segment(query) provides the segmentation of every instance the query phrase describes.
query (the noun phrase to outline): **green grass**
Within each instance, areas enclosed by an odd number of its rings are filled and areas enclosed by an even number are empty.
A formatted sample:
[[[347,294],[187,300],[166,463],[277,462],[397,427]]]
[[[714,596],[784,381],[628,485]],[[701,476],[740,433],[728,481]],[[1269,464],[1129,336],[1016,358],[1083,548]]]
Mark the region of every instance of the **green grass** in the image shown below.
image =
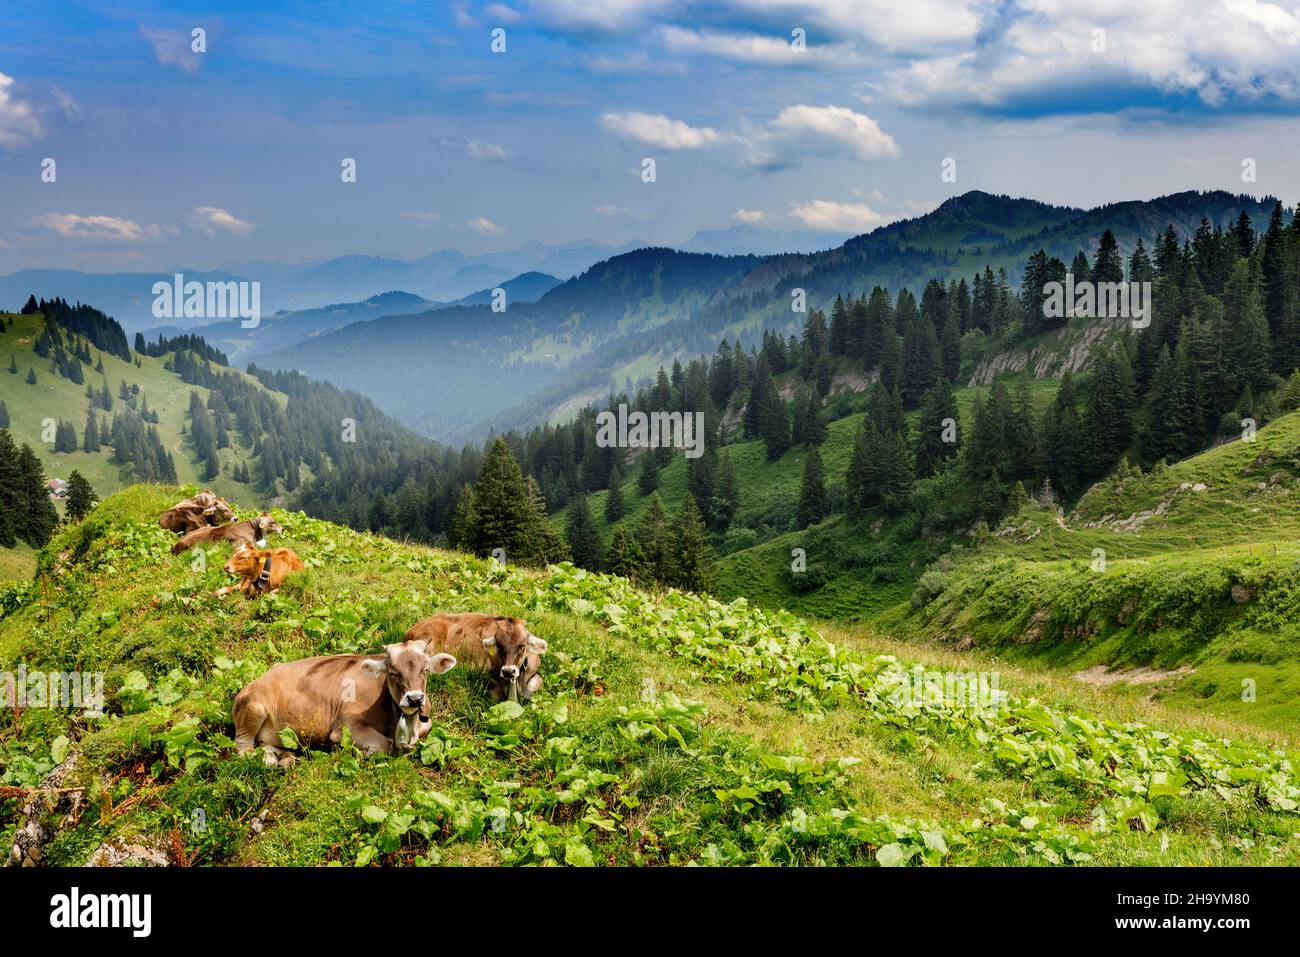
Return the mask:
[[[140,367],[91,347],[92,363],[84,365],[85,383],[78,385],[49,370],[49,362],[35,355],[33,346],[46,321],[39,314],[15,317],[14,325],[0,338],[0,389],[11,417],[10,431],[17,445],[29,444],[40,457],[48,476],[66,478],[73,469],[80,471],[102,497],[127,485],[121,474],[121,465],[111,460],[111,448],[97,453],[53,453],[51,443],[42,440],[45,418],[71,421],[82,439],[88,404],[85,393],[87,383],[98,389],[107,381],[116,412],[125,406],[118,396],[119,383],[138,384],[146,397],[150,408],[159,414],[158,433],[163,444],[172,454],[180,483],[199,482],[200,469],[183,429],[188,429],[188,411],[191,392],[197,392],[206,403],[210,390],[186,383],[163,367],[164,359],[140,356]],[[204,484],[229,497],[247,493],[247,488],[229,477],[235,465],[242,460],[253,466],[251,448],[234,447],[221,450],[222,474]],[[29,368],[36,370],[37,382],[31,386],[25,382]],[[104,376],[94,371],[95,360],[103,360]],[[18,374],[8,373],[11,358],[17,362]],[[115,413],[98,411],[100,420]],[[283,404],[285,396],[275,394]]]
[[[898,643],[870,629],[820,626],[828,645],[798,619],[676,594],[649,594],[571,570],[536,573],[360,534],[293,513],[275,513],[309,568],[261,602],[216,598],[223,547],[198,568],[190,555],[171,556],[155,515],[187,489],[135,485],[103,502],[82,525],[64,528],[41,557],[41,589],[0,595],[0,668],[103,671],[108,689],[107,718],[92,719],[44,708],[0,715],[0,785],[31,788],[65,750],[81,757],[73,784],[86,786],[94,812],[63,822],[47,854],[51,863],[78,864],[110,836],[181,846],[188,863],[298,864],[705,863],[865,864],[904,860],[957,864],[1037,864],[1082,861],[1123,864],[1300,863],[1300,819],[1241,786],[1221,794],[1201,789],[1151,799],[1148,824],[1089,825],[1111,799],[1108,789],[1040,764],[1005,765],[958,712],[884,708],[867,678],[885,653],[937,668],[1000,670],[1003,688],[1065,715],[1108,719],[1117,742],[1149,724],[1185,742],[1230,737],[1241,747],[1232,760],[1258,762],[1279,735],[1247,719],[1222,719],[1072,682],[1040,664]],[[521,614],[550,642],[543,693],[521,712],[490,708],[481,677],[459,668],[433,681],[435,729],[426,748],[410,756],[362,759],[345,750],[305,753],[286,771],[230,754],[230,700],[241,685],[273,662],[311,654],[376,650],[427,613],[470,609]],[[18,801],[0,802],[0,838],[10,837]],[[1012,736],[1032,742],[1042,733],[1026,726]],[[1125,749],[1120,764],[1143,760]]]

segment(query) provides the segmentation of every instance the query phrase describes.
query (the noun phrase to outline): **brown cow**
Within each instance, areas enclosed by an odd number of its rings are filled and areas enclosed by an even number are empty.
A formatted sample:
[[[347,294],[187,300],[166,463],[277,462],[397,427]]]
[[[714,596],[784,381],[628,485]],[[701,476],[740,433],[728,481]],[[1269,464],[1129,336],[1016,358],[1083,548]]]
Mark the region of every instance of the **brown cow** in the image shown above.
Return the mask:
[[[210,490],[205,490],[190,498],[177,503],[162,514],[159,523],[162,528],[181,534],[208,526],[219,525],[232,521],[234,517],[233,511],[227,503]]]
[[[418,622],[405,633],[405,640],[425,639],[430,641],[430,647],[455,654],[462,664],[487,670],[489,693],[498,702],[506,698],[529,700],[544,682],[539,673],[542,655],[548,650],[547,642],[529,632],[523,620],[519,618],[467,613],[438,615]]]
[[[314,657],[275,665],[243,689],[235,698],[232,714],[238,753],[247,753],[261,745],[266,763],[277,764],[281,751],[280,731],[290,728],[303,745],[338,744],[346,727],[355,745],[368,754],[411,748],[418,736],[414,727],[428,721],[421,713],[427,702],[426,681],[429,674],[442,674],[457,664],[454,655],[429,652],[428,641],[418,640],[387,645],[383,655],[343,655]]]
[[[263,512],[260,516],[248,521],[200,528],[187,533],[171,547],[172,554],[179,554],[200,543],[220,541],[245,542],[253,544],[264,541],[268,534],[283,532],[283,528],[267,513]]]
[[[239,577],[237,585],[220,588],[215,594],[222,596],[237,590],[249,597],[259,597],[277,589],[290,572],[303,570],[305,566],[300,557],[291,549],[281,548],[270,550],[259,550],[245,541],[232,553],[223,570]]]

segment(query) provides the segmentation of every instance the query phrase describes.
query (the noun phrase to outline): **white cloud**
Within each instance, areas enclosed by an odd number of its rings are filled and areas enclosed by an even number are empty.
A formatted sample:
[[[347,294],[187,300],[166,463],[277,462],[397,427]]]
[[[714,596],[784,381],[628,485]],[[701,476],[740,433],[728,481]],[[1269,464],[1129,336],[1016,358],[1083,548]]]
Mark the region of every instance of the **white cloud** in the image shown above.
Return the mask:
[[[472,139],[467,145],[467,151],[472,158],[479,160],[504,160],[508,158],[508,151],[503,147],[494,143]]]
[[[732,213],[732,218],[742,223],[753,225],[759,224],[765,221],[767,217],[765,213],[761,211],[751,210],[741,208]]]
[[[719,135],[714,129],[707,127],[693,127],[681,121],[672,119],[661,114],[650,114],[639,112],[607,112],[600,117],[600,123],[606,129],[622,137],[669,150],[698,149],[714,145],[721,141]]]
[[[666,24],[659,29],[660,40],[668,50],[676,54],[693,54],[764,65],[783,65],[808,64],[810,60],[819,60],[825,57],[825,48],[811,47],[800,51],[793,48],[788,38],[768,35],[727,33],[707,30],[701,31]]]
[[[1030,103],[1036,115],[1067,115],[1088,104],[1091,91],[1105,89],[1113,112],[1126,106],[1161,108],[1151,94],[1195,97],[1206,107],[1217,108],[1232,98],[1255,103],[1270,97],[1294,101],[1300,98],[1300,8],[1291,13],[1280,5],[1249,0],[1154,0],[1136,5],[1104,0],[1080,10],[1060,0],[1022,0],[1018,14],[988,32],[980,46],[914,62],[888,72],[881,91],[902,105],[940,110],[969,110],[993,112]]]
[[[582,56],[581,62],[594,72],[605,74],[618,73],[654,73],[670,75],[683,75],[688,72],[685,64],[660,57],[653,57],[643,50],[635,50],[617,55],[602,54]]]
[[[552,26],[582,31],[621,32],[639,27],[683,5],[677,0],[528,0],[528,9],[539,19]]]
[[[429,211],[410,211],[401,213],[401,218],[415,222],[420,228],[426,228],[443,219],[440,213]]]
[[[813,200],[803,203],[795,203],[790,205],[790,215],[808,229],[845,232],[864,232],[887,222],[889,218],[864,204],[856,203],[841,203],[825,200]]]
[[[31,106],[27,103],[14,97],[11,91],[14,81],[10,76],[0,73],[0,148],[14,148],[39,137],[42,132],[41,124]]]
[[[480,216],[468,220],[467,223],[474,231],[482,235],[495,236],[500,235],[504,233],[504,229],[486,217]]]
[[[873,119],[845,107],[831,106],[818,107],[798,105],[783,109],[773,122],[774,127],[784,133],[801,137],[818,138],[845,147],[856,159],[867,160],[899,157],[899,147],[892,137],[882,131]]]
[[[187,221],[191,226],[204,232],[209,236],[214,236],[219,232],[225,232],[233,235],[242,236],[250,235],[256,228],[255,224],[238,218],[224,209],[208,206],[200,206],[193,209]]]
[[[523,18],[519,12],[502,3],[492,3],[484,8],[483,13],[486,17],[498,24],[510,25],[520,22]]]
[[[159,64],[177,66],[185,72],[191,74],[198,73],[204,55],[193,52],[191,32],[187,29],[172,29],[141,24],[138,31],[152,46]]]
[[[178,232],[175,228],[156,225],[144,225],[128,219],[102,215],[86,216],[68,213],[49,213],[32,219],[33,224],[46,228],[66,238],[79,238],[131,242],[160,239],[167,235],[174,235]]]

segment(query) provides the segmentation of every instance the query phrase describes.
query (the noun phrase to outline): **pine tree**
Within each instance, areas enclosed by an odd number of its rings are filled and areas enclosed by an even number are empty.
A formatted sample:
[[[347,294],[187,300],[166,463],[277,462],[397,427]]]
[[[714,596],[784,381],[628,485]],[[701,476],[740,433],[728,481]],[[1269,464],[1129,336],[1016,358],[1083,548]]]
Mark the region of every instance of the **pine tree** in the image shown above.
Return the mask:
[[[729,452],[724,449],[719,458],[719,475],[713,500],[709,509],[713,527],[717,532],[725,531],[730,524],[739,504],[739,493],[736,473]]]
[[[643,557],[636,541],[626,527],[620,526],[614,532],[606,557],[606,566],[609,573],[634,580],[641,578],[644,574]]]
[[[67,516],[74,521],[82,521],[94,506],[97,500],[97,496],[90,484],[79,471],[73,470],[69,476],[68,485],[68,491],[65,508]]]
[[[947,378],[940,380],[936,386],[928,392],[922,404],[919,422],[919,440],[916,453],[917,476],[923,478],[936,473],[944,462],[956,456],[959,448],[958,421],[958,408]]]
[[[651,494],[657,490],[660,477],[660,466],[656,457],[651,452],[641,455],[642,468],[638,478],[638,492],[643,497]]]
[[[603,544],[586,496],[580,493],[569,502],[566,529],[566,537],[573,562],[580,567],[592,570],[600,570],[602,563],[602,552]]]
[[[808,452],[802,479],[797,515],[798,527],[802,529],[822,521],[829,512],[829,503],[824,480],[824,468],[819,450],[814,446]]]
[[[34,548],[42,548],[48,541],[58,521],[58,514],[50,499],[43,470],[40,461],[30,447],[24,444],[19,452],[17,462],[18,468],[17,487],[19,491],[14,524],[16,534]]]
[[[654,493],[638,527],[637,544],[641,553],[644,574],[659,582],[668,582],[672,580],[674,565],[667,518],[659,495]]]
[[[18,460],[18,451],[8,431],[0,428],[0,547],[11,548],[16,545],[17,537],[18,510],[23,502],[23,491]]]
[[[669,579],[682,588],[698,592],[709,592],[716,584],[716,558],[703,521],[693,496],[687,493],[684,497],[675,529],[673,555]]]
[[[449,546],[456,549],[472,550],[473,545],[468,536],[474,513],[474,494],[472,486],[467,483],[462,483],[459,489],[450,524],[447,533]]]
[[[6,405],[3,400],[0,400],[0,429],[8,429],[10,426],[10,416]]]
[[[26,379],[26,383],[29,385],[36,385],[37,379],[34,369],[30,367]]]
[[[1106,229],[1100,239],[1090,278],[1094,283],[1122,283],[1124,279],[1124,270],[1115,236],[1110,229]]]
[[[99,452],[101,448],[100,437],[100,427],[93,410],[88,410],[82,446],[82,451],[89,453]]]
[[[621,466],[616,461],[610,473],[609,482],[609,488],[604,505],[604,515],[607,524],[615,524],[625,515],[625,505],[622,488],[624,477]]]

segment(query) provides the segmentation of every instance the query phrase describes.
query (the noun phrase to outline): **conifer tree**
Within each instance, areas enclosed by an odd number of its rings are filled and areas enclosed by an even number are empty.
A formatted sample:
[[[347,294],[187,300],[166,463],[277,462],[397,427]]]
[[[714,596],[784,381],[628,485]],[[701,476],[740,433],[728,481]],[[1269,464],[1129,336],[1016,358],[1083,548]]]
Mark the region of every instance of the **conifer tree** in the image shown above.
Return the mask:
[[[716,574],[716,558],[703,520],[693,496],[688,493],[684,496],[674,532],[673,554],[669,579],[682,588],[698,592],[708,592],[715,586]]]
[[[73,470],[69,476],[68,485],[68,491],[65,509],[67,516],[74,521],[82,521],[94,506],[97,500],[97,496],[90,484],[79,471]]]
[[[802,478],[800,496],[797,512],[798,528],[806,528],[823,520],[829,512],[829,503],[824,480],[824,469],[821,455],[817,447],[813,446],[809,449]]]
[[[602,563],[602,551],[603,543],[587,498],[585,494],[579,493],[569,502],[566,529],[566,537],[572,561],[580,567],[592,570],[600,570]]]
[[[621,465],[616,461],[610,473],[609,482],[609,488],[604,505],[604,514],[607,524],[617,523],[625,513],[625,505],[622,488],[624,477]]]

